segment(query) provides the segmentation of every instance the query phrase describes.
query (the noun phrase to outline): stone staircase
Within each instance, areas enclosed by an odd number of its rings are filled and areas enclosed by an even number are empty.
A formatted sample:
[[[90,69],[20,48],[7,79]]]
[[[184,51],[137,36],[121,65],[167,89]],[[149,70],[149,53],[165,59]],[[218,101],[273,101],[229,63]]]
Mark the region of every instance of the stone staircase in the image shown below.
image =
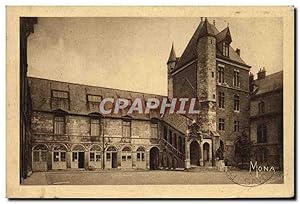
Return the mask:
[[[178,149],[171,144],[166,141],[165,139],[161,138],[161,144],[165,149],[167,154],[168,160],[167,165],[164,166],[165,168],[177,170],[182,169],[182,171],[185,167],[185,163],[184,161],[185,159],[185,155],[179,151],[178,150]]]

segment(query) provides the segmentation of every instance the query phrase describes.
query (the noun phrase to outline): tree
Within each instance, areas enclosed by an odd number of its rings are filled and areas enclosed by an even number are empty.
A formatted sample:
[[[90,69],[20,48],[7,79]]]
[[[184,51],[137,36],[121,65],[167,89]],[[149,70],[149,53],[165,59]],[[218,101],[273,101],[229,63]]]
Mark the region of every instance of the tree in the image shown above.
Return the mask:
[[[240,135],[238,136],[235,142],[235,157],[237,165],[241,164],[242,165],[241,168],[244,168],[244,164],[245,162],[249,162],[250,160],[251,146],[252,144],[248,136],[245,131]]]

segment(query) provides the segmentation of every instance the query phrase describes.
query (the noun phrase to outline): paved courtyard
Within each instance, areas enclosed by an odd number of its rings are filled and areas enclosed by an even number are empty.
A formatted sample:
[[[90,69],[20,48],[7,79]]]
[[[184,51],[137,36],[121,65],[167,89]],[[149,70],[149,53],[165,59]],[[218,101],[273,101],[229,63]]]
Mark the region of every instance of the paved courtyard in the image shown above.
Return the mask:
[[[61,171],[39,172],[35,172],[23,182],[23,184],[32,185],[109,185],[116,184],[123,185],[130,184],[140,185],[151,184],[233,184],[232,179],[229,179],[228,173],[224,172],[210,171],[205,171],[195,172],[158,170],[156,171],[128,171],[115,170],[111,171]],[[283,172],[277,172],[266,182],[271,184],[283,183]],[[234,171],[234,177],[240,180],[247,180],[249,177],[249,172],[245,171]]]

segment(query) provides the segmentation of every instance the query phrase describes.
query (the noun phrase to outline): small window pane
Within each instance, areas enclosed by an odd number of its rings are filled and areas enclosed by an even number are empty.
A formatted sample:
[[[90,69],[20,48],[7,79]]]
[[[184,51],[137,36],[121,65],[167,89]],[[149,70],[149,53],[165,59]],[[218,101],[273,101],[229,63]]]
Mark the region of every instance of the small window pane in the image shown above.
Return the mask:
[[[61,161],[64,162],[65,162],[65,160],[66,152],[60,152],[61,154]]]
[[[43,151],[41,153],[41,160],[44,162],[48,161],[47,160],[47,152]]]
[[[122,156],[122,161],[126,161],[126,156]]]
[[[35,162],[39,162],[39,152],[38,151],[34,151],[33,154],[33,161]]]
[[[100,153],[97,153],[96,155],[96,159],[97,163],[99,161],[101,161],[101,157]]]
[[[54,162],[58,162],[59,160],[59,152],[54,152],[53,155],[54,158],[53,159]]]
[[[90,161],[95,161],[95,153],[92,153],[91,151],[90,156]]]

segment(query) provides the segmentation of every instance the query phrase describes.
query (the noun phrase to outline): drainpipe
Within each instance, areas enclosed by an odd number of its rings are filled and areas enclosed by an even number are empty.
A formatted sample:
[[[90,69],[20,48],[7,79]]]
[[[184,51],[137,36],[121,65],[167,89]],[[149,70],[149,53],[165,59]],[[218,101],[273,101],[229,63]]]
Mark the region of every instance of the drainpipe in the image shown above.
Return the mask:
[[[104,121],[105,117],[103,117],[103,121],[102,125],[103,123],[102,134],[102,138],[103,152],[102,167],[103,171],[105,168],[105,146],[104,141],[105,143],[104,138],[104,131],[105,123],[104,125],[105,121],[105,119]]]

